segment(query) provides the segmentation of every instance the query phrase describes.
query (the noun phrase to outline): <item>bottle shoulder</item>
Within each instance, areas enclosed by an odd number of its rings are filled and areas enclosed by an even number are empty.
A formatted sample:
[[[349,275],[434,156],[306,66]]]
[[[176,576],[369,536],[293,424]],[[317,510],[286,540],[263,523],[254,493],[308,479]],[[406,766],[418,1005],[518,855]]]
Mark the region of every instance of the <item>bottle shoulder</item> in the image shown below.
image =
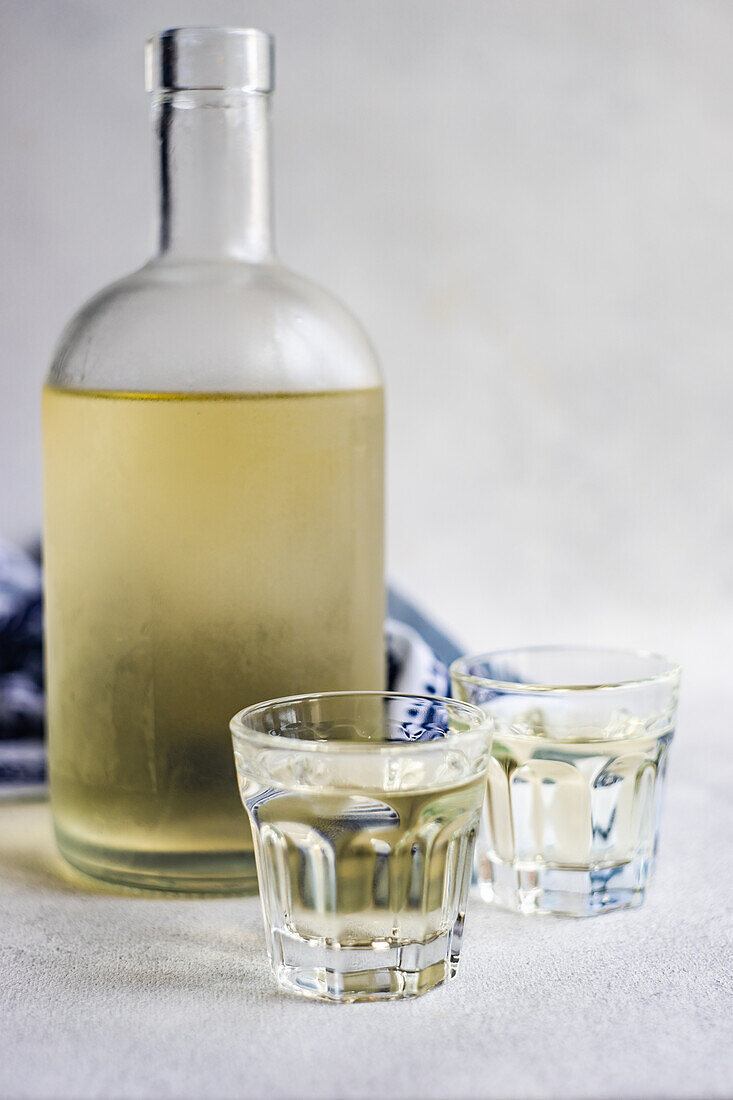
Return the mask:
[[[371,388],[382,384],[378,363],[368,337],[357,321],[336,298],[312,282],[278,264],[246,264],[239,262],[174,264],[156,261],[102,289],[75,314],[60,337],[49,373],[49,384],[68,388],[173,392],[300,392]]]

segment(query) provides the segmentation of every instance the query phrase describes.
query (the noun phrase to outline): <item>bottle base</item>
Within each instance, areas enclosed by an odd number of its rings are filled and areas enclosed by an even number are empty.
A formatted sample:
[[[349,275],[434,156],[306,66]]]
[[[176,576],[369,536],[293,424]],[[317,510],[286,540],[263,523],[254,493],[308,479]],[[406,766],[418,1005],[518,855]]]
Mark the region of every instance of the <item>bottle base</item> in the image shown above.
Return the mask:
[[[57,846],[62,857],[73,867],[87,876],[104,882],[135,889],[192,894],[223,895],[256,895],[258,888],[254,855],[250,852],[145,852],[113,849],[94,845],[70,837],[57,827],[55,831]]]

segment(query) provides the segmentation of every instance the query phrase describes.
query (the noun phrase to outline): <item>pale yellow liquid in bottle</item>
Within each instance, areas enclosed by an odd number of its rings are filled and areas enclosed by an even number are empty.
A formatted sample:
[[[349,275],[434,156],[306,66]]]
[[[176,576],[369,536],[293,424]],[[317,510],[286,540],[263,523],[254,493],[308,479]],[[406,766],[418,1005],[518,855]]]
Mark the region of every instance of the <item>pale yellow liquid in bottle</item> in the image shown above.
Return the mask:
[[[52,807],[60,849],[76,867],[109,880],[173,889],[236,890],[256,888],[251,837],[237,789],[228,721],[235,711],[255,701],[302,692],[383,687],[383,406],[381,389],[314,394],[218,395],[119,394],[46,389],[44,394],[46,532],[45,540],[49,754]]]

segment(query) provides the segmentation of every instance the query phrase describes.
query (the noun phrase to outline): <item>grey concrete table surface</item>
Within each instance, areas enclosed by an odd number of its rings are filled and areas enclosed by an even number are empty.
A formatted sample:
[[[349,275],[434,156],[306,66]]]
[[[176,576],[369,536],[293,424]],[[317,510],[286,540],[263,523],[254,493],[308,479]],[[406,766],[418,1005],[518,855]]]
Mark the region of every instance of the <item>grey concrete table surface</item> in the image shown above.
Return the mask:
[[[732,814],[730,754],[710,757],[713,744],[725,749],[728,729],[713,726],[712,702],[706,723],[691,704],[673,752],[659,872],[643,909],[586,920],[520,917],[490,909],[475,896],[470,907],[461,973],[451,984],[411,1002],[337,1006],[307,1002],[278,993],[269,975],[257,899],[168,899],[81,888],[55,854],[47,803],[0,804],[0,1094],[7,1098],[301,1098],[722,1097],[731,1095],[730,899]]]

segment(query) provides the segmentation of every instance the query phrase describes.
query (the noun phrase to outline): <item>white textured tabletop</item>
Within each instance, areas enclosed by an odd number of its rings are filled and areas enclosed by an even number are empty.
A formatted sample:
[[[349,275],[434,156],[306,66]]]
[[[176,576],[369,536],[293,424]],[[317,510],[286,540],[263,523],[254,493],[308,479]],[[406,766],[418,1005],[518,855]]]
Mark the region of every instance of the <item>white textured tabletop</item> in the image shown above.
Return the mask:
[[[583,920],[523,917],[490,910],[475,896],[470,907],[461,973],[453,983],[412,1002],[335,1006],[306,1002],[278,993],[269,977],[257,899],[180,900],[85,890],[67,874],[54,851],[48,806],[40,801],[0,805],[0,1093],[3,1097],[64,1098],[292,1098],[725,1097],[733,1092],[730,980],[731,838],[733,831],[730,752],[711,767],[710,750],[727,745],[728,729],[716,729],[689,699],[673,750],[658,877],[642,910]]]

